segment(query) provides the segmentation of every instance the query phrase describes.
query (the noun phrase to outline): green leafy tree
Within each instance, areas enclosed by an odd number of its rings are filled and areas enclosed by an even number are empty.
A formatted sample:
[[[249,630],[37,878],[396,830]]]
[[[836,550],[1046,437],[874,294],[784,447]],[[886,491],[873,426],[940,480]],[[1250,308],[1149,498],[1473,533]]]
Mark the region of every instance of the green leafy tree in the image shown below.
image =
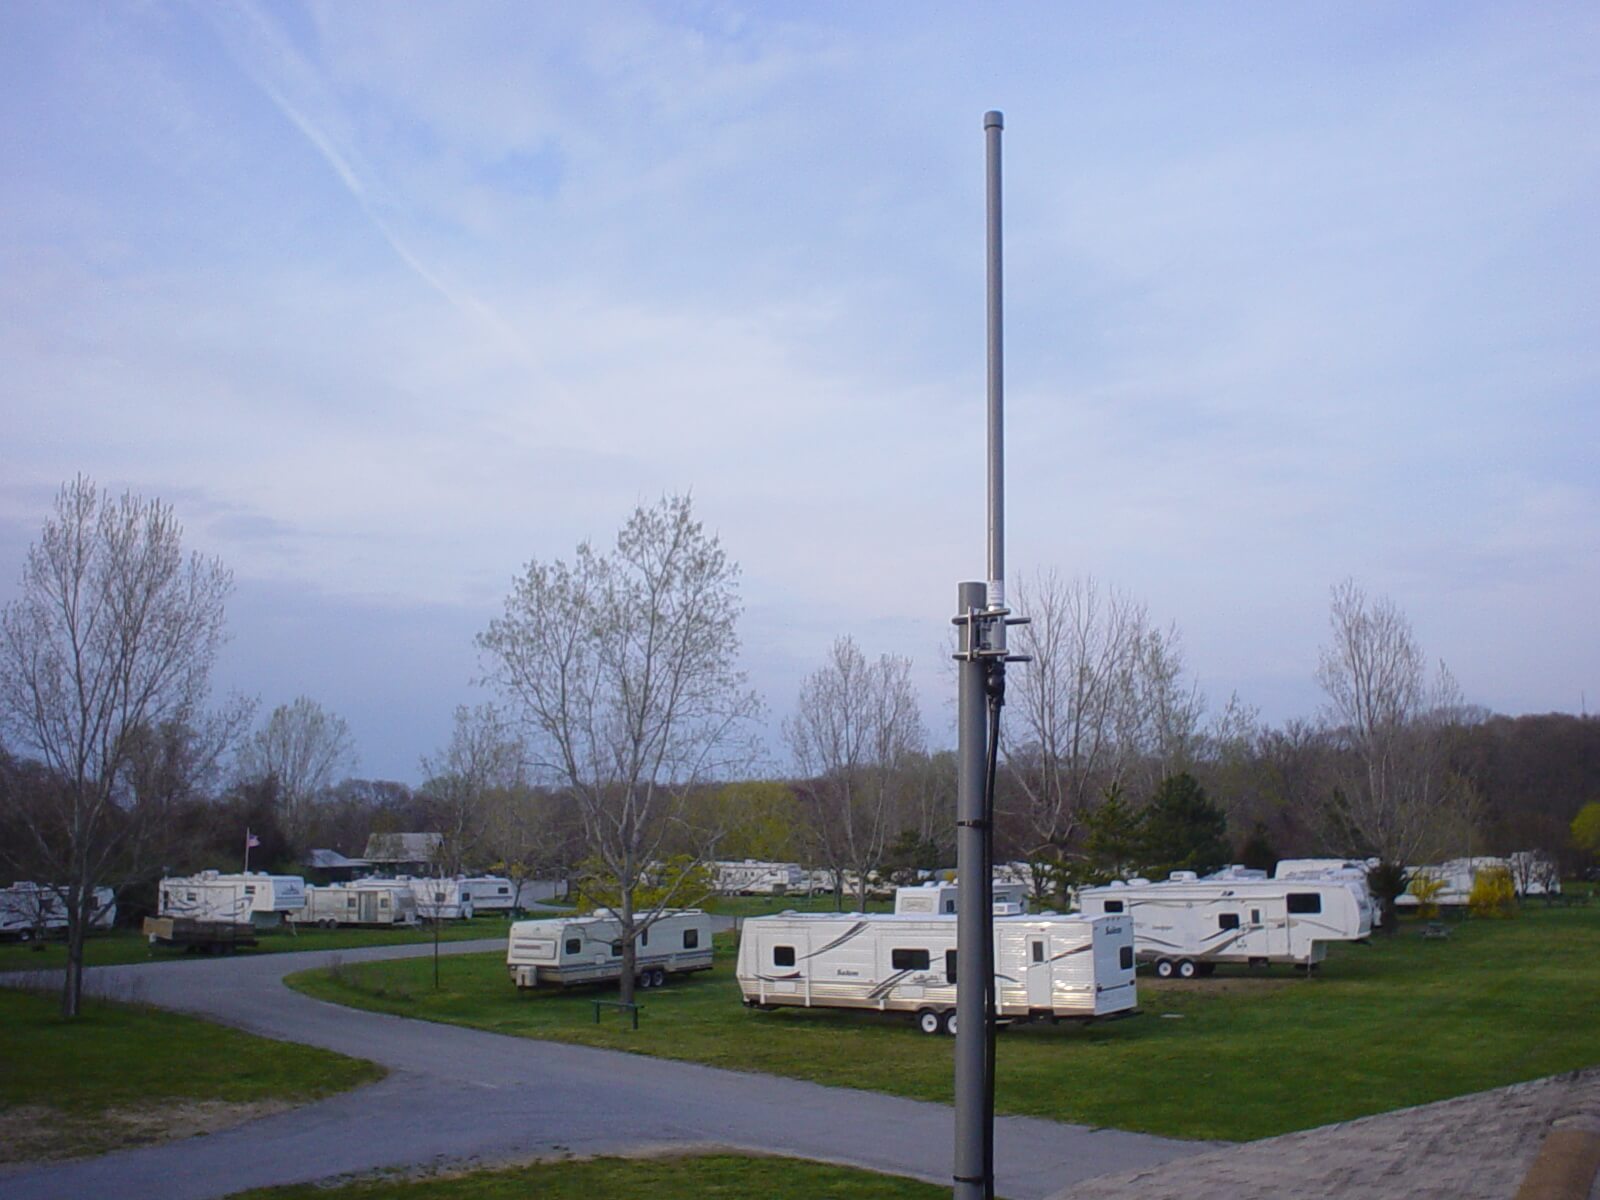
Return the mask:
[[[1142,818],[1140,844],[1144,863],[1153,872],[1188,870],[1206,873],[1227,864],[1231,855],[1231,846],[1228,840],[1225,813],[1209,799],[1204,789],[1194,777],[1184,772],[1169,777],[1161,782]]]
[[[1570,837],[1572,845],[1581,852],[1595,858],[1600,858],[1600,801],[1592,801],[1584,806],[1573,819],[1570,828]]]
[[[714,893],[715,880],[711,866],[692,855],[679,854],[650,865],[631,892],[635,909],[660,911],[668,908],[694,907],[702,903]],[[615,874],[600,856],[590,856],[577,866],[578,904],[580,909],[606,908],[620,912],[622,896]]]

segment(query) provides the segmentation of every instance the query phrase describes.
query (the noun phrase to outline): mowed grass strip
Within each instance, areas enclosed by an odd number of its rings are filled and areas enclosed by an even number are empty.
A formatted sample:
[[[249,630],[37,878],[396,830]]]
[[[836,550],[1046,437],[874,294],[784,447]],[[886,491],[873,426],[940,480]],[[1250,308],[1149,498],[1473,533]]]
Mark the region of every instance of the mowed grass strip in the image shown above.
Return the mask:
[[[330,1189],[313,1185],[256,1190],[236,1195],[232,1200],[525,1200],[532,1196],[544,1200],[742,1200],[820,1200],[930,1200],[949,1195],[950,1188],[862,1170],[793,1159],[713,1154],[654,1158],[597,1158],[412,1180],[386,1179],[354,1183]]]
[[[274,1041],[147,1006],[86,998],[79,1018],[68,1022],[59,1016],[57,994],[0,987],[0,1119],[27,1109],[30,1124],[53,1124],[47,1145],[22,1130],[0,1139],[0,1162],[39,1156],[22,1148],[43,1145],[48,1156],[98,1152],[136,1141],[183,1135],[185,1129],[163,1127],[162,1110],[190,1103],[248,1105],[266,1101],[293,1104],[317,1099],[381,1078],[384,1072],[377,1064],[310,1047]]]
[[[1090,1025],[1023,1025],[1004,1031],[998,1041],[997,1110],[1189,1138],[1253,1139],[1437,1100],[1600,1063],[1600,908],[1547,910],[1535,903],[1514,920],[1461,922],[1448,940],[1425,940],[1416,924],[1367,945],[1336,945],[1319,975],[1307,978],[1281,966],[1261,974],[1223,968],[1210,980],[1160,983],[1140,975],[1140,1016]],[[612,990],[516,992],[499,953],[446,960],[436,992],[428,961],[362,964],[290,976],[289,984],[315,997],[380,1011],[520,1035],[617,1049],[943,1102],[951,1101],[953,1042],[916,1033],[904,1017],[823,1009],[785,1009],[764,1013],[743,1008],[733,974],[733,938],[718,936],[715,969],[639,995],[645,1011],[638,1032],[610,1013],[596,1026],[591,1001]]]
[[[256,947],[239,949],[238,954],[287,953],[433,942],[433,929],[426,925],[412,928],[342,928],[329,930],[313,927],[262,931]],[[143,933],[132,929],[118,929],[91,935],[85,942],[85,966],[102,966],[154,961],[180,962],[196,958],[180,948],[151,946]],[[0,972],[61,970],[67,961],[64,941],[54,938],[32,943],[0,942]],[[502,916],[480,916],[468,921],[446,922],[439,929],[441,943],[507,936],[509,920]]]

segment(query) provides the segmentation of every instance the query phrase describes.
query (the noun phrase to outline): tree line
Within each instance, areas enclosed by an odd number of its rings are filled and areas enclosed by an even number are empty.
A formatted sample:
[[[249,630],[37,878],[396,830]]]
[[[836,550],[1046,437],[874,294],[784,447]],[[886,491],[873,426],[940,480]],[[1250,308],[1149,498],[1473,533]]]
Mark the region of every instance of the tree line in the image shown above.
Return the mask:
[[[107,494],[82,477],[63,488],[0,621],[0,869],[58,887],[68,910],[69,970],[62,1011],[76,1013],[94,886],[113,886],[130,899],[166,870],[240,861],[246,828],[259,841],[252,864],[289,866],[315,846],[358,855],[370,833],[429,830],[441,835],[437,870],[492,867],[514,874],[570,876],[618,912],[627,991],[634,945],[666,908],[702,898],[711,858],[790,860],[826,870],[839,903],[864,905],[870,881],[954,864],[954,756],[930,745],[905,657],[870,654],[844,635],[802,684],[782,731],[791,777],[771,779],[757,729],[764,707],[740,670],[738,568],[681,495],[638,507],[609,546],[582,543],[569,559],[532,560],[476,643],[492,702],[456,709],[449,742],[421,760],[422,786],[351,778],[355,753],[346,723],[306,696],[257,719],[252,702],[209,694],[232,577],[219,561],[183,552],[175,514],[162,502]],[[1390,897],[1404,883],[1404,866],[1465,854],[1540,848],[1579,866],[1571,823],[1600,793],[1600,722],[1584,716],[1497,717],[1465,703],[1446,669],[1430,665],[1404,613],[1348,580],[1331,589],[1329,634],[1314,669],[1327,701],[1318,717],[1269,727],[1235,696],[1214,711],[1186,669],[1177,627],[1156,625],[1136,599],[1092,579],[1042,572],[1015,583],[1016,649],[1033,662],[1014,672],[997,781],[997,857],[1027,863],[1040,898],[1063,903],[1071,886],[1134,874],[1323,854],[1377,859]]]

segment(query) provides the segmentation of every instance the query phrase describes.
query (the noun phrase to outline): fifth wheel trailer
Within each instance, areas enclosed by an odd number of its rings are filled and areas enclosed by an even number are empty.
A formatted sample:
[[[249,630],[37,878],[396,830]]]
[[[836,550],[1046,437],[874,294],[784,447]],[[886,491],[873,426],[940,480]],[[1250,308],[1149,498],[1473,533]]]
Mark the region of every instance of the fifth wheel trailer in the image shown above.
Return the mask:
[[[562,986],[597,983],[620,979],[622,972],[621,921],[609,910],[602,908],[587,916],[570,916],[514,922],[509,931],[507,958],[508,974],[520,990],[548,984]],[[712,968],[712,929],[709,915],[698,909],[667,910],[640,934],[635,954],[638,983],[645,987],[662,987],[670,976]]]
[[[1155,883],[1139,880],[1080,890],[1077,901],[1085,916],[1124,915],[1132,918],[1135,949],[1140,962],[1153,962],[1157,976],[1189,978],[1210,972],[1217,963],[1267,964],[1291,963],[1309,967],[1324,960],[1328,943],[1362,938],[1362,918],[1355,896],[1343,880],[1198,880],[1185,871],[1166,881]]]
[[[768,1008],[783,1005],[864,1009],[907,1013],[925,1033],[955,1033],[957,920],[951,915],[786,914],[748,919],[742,925],[736,971],[745,1005]],[[997,1018],[1012,1022],[1036,1018],[1095,1018],[1128,1012],[1137,1005],[1132,921],[1124,917],[1038,916],[998,916],[994,922],[994,970]]]
[[[223,874],[212,869],[187,877],[168,877],[160,880],[158,916],[209,922],[248,924],[260,929],[274,927],[294,918],[305,906],[305,885],[302,877],[254,873]]]

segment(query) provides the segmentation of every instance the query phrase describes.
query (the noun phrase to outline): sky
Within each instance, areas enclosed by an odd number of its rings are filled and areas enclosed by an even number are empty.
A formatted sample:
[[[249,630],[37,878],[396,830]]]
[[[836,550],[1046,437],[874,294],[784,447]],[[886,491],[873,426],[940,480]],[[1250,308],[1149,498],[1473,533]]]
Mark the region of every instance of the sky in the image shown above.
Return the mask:
[[[349,721],[362,776],[419,781],[419,758],[447,742],[453,707],[488,700],[475,643],[526,564],[610,539],[636,505],[682,490],[742,569],[741,661],[777,729],[835,637],[912,659],[932,741],[951,742],[950,629],[958,581],[985,576],[983,112],[1004,111],[1007,576],[1049,569],[1123,590],[1180,633],[1189,671],[1216,711],[1234,694],[1269,722],[1315,716],[1331,586],[1348,577],[1397,603],[1470,700],[1504,713],[1583,710],[1600,702],[1600,320],[1600,10],[1591,5],[831,4],[393,4],[338,3],[11,4],[0,15],[0,601],[10,598],[58,487],[77,474],[174,505],[189,547],[222,559],[236,580],[216,686],[276,706],[306,694]]]

